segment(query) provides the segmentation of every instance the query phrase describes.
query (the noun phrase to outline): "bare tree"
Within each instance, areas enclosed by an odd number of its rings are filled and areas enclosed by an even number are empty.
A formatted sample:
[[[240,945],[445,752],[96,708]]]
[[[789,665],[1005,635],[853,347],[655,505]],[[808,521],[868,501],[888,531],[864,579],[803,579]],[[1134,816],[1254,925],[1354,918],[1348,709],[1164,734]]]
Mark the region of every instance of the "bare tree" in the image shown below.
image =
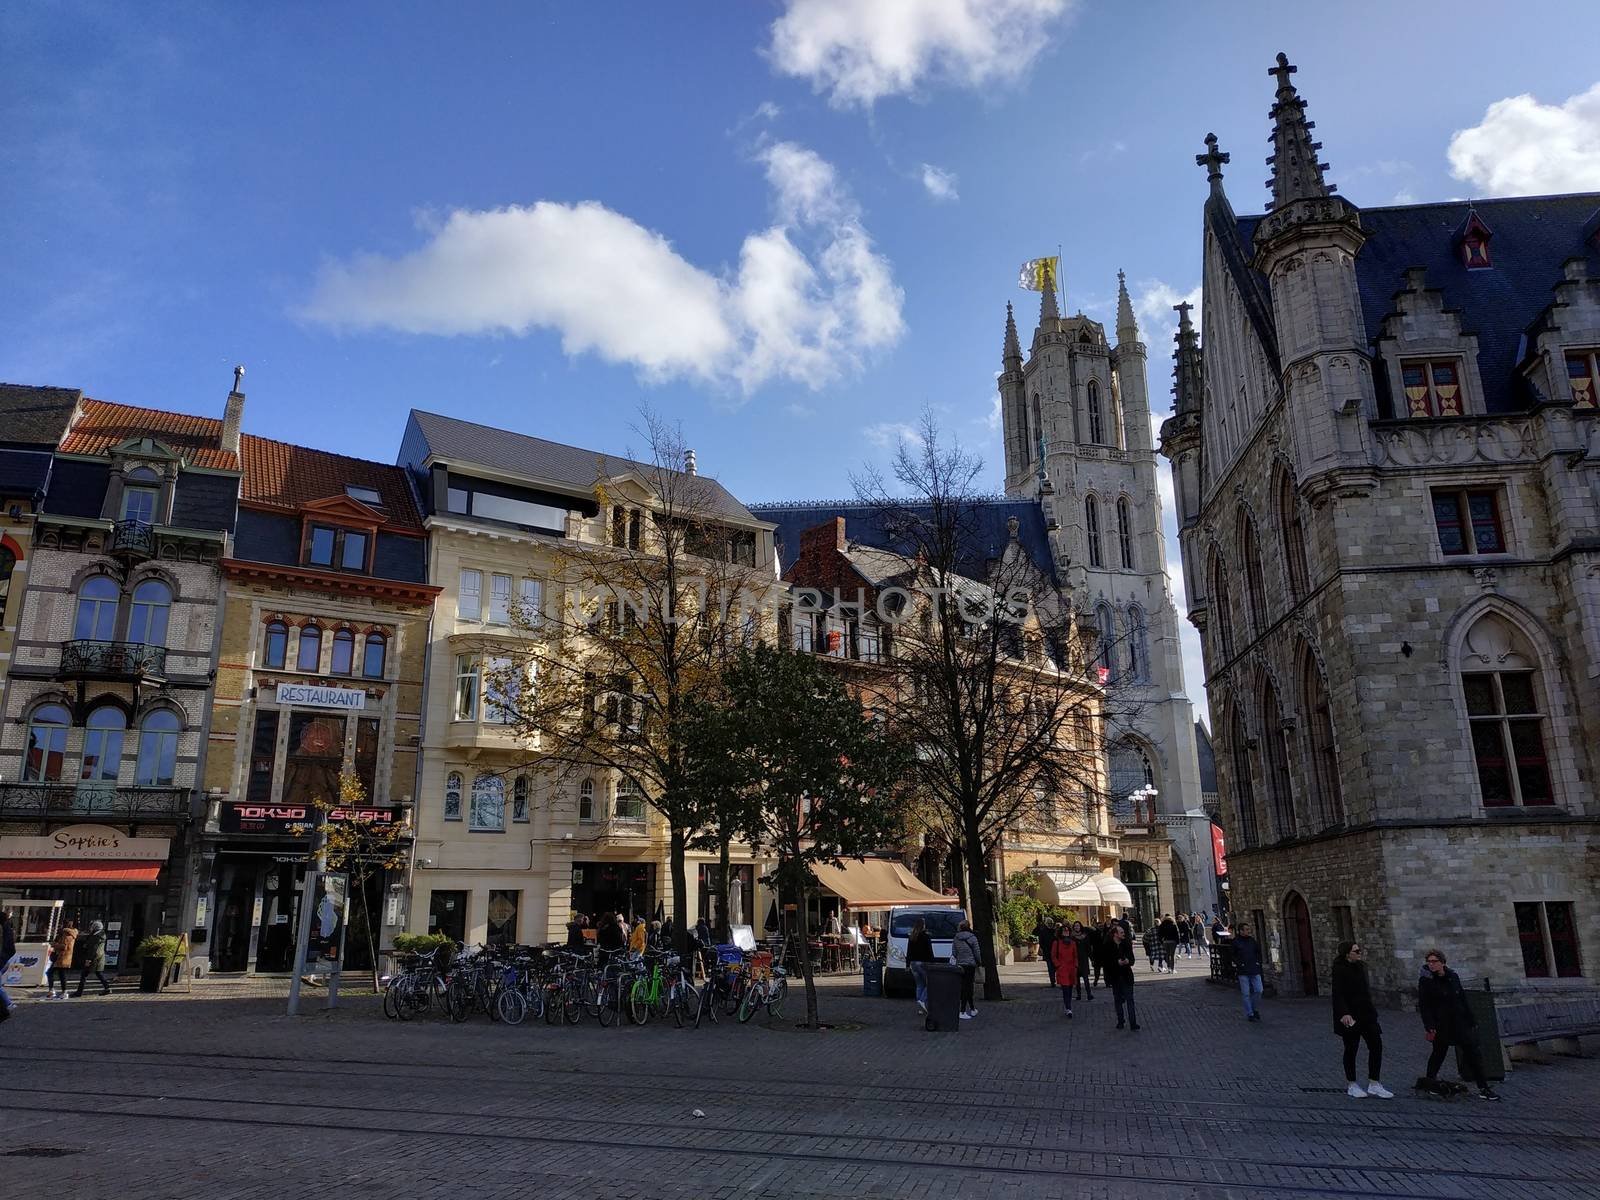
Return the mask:
[[[929,825],[943,829],[964,857],[966,899],[983,949],[986,999],[1001,999],[994,940],[996,899],[988,875],[991,860],[1006,831],[1060,820],[1057,797],[1082,804],[1083,824],[1092,831],[1105,796],[1104,735],[1109,690],[1095,663],[1107,650],[1085,635],[1071,597],[1013,538],[1003,547],[991,547],[982,517],[988,497],[977,490],[982,461],[942,437],[936,420],[927,413],[916,442],[902,443],[890,469],[892,483],[873,470],[855,480],[859,499],[871,505],[887,539],[908,559],[911,601],[895,627],[893,666],[899,677],[899,700],[888,713],[893,733],[914,748],[919,801],[937,814]]]

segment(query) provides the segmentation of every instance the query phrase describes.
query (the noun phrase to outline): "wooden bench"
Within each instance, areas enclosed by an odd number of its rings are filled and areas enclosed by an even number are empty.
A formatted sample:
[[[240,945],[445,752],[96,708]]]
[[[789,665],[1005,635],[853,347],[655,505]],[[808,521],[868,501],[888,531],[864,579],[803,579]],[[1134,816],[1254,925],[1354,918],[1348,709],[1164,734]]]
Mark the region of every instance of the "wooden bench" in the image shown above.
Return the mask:
[[[1580,1054],[1579,1037],[1600,1034],[1600,995],[1562,995],[1545,998],[1532,998],[1497,1007],[1496,1013],[1501,1044],[1510,1050],[1513,1058],[1532,1053],[1527,1049],[1519,1056],[1517,1047],[1533,1047],[1536,1043],[1549,1042],[1556,1053]]]

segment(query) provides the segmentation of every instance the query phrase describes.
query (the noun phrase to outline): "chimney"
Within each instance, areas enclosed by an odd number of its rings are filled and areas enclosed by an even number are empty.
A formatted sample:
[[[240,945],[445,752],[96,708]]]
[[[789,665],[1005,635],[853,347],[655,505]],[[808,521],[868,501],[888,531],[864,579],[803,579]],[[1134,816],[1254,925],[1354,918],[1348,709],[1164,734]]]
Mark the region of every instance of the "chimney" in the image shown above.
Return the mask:
[[[245,395],[240,389],[245,368],[241,365],[234,368],[234,385],[227,398],[224,413],[220,444],[224,451],[237,454],[239,450],[240,432]]]
[[[690,448],[685,450],[684,455],[684,470],[687,475],[693,476],[697,474],[697,466],[696,455],[694,449]]]
[[[829,551],[842,552],[847,545],[846,530],[846,522],[844,516],[836,516],[831,521],[803,530],[800,536],[800,552],[803,557]]]

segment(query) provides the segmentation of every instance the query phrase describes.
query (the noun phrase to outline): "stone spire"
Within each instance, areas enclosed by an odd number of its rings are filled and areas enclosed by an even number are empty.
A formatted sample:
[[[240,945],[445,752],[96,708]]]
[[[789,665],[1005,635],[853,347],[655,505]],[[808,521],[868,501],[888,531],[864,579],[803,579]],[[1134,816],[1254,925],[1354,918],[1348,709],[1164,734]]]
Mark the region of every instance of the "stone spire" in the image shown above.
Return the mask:
[[[1218,139],[1215,133],[1208,133],[1204,139],[1207,149],[1206,153],[1195,156],[1196,164],[1206,168],[1212,196],[1222,195],[1223,190],[1223,175],[1220,167],[1232,161],[1229,154],[1218,149]]]
[[[1044,287],[1041,294],[1040,322],[1041,326],[1048,320],[1058,320],[1060,316],[1057,303],[1056,292],[1056,282],[1054,273],[1047,265],[1044,274]]]
[[[1015,363],[1016,368],[1020,369],[1022,357],[1018,335],[1015,323],[1012,305],[1008,301],[1002,360],[1003,367],[1010,371]]]
[[[1273,174],[1267,185],[1273,196],[1271,208],[1280,209],[1294,201],[1327,197],[1335,190],[1324,181],[1323,172],[1328,165],[1319,162],[1317,155],[1322,143],[1312,141],[1310,132],[1315,124],[1305,119],[1305,106],[1290,78],[1298,69],[1289,63],[1285,53],[1277,54],[1277,65],[1267,72],[1277,78],[1275,102],[1269,113],[1275,124],[1272,135],[1273,155],[1266,160],[1273,169]]]
[[[1124,272],[1119,269],[1118,276],[1119,281],[1116,332],[1118,345],[1130,345],[1139,341],[1139,333],[1130,297],[1126,285]]]
[[[1203,385],[1202,366],[1202,351],[1198,344],[1196,332],[1190,318],[1191,304],[1186,301],[1174,306],[1179,315],[1179,328],[1175,337],[1176,349],[1174,357],[1174,411],[1178,414],[1200,412]]]

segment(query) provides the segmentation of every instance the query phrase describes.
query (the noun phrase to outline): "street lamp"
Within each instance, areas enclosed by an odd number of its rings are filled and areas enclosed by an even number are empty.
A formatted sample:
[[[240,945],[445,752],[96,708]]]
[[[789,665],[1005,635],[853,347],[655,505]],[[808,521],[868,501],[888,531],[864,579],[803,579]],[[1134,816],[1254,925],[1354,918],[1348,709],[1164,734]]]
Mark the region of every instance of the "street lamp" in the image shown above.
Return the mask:
[[[1147,784],[1129,794],[1129,800],[1133,809],[1133,815],[1136,822],[1154,824],[1155,814],[1155,800],[1160,791],[1152,784]]]

